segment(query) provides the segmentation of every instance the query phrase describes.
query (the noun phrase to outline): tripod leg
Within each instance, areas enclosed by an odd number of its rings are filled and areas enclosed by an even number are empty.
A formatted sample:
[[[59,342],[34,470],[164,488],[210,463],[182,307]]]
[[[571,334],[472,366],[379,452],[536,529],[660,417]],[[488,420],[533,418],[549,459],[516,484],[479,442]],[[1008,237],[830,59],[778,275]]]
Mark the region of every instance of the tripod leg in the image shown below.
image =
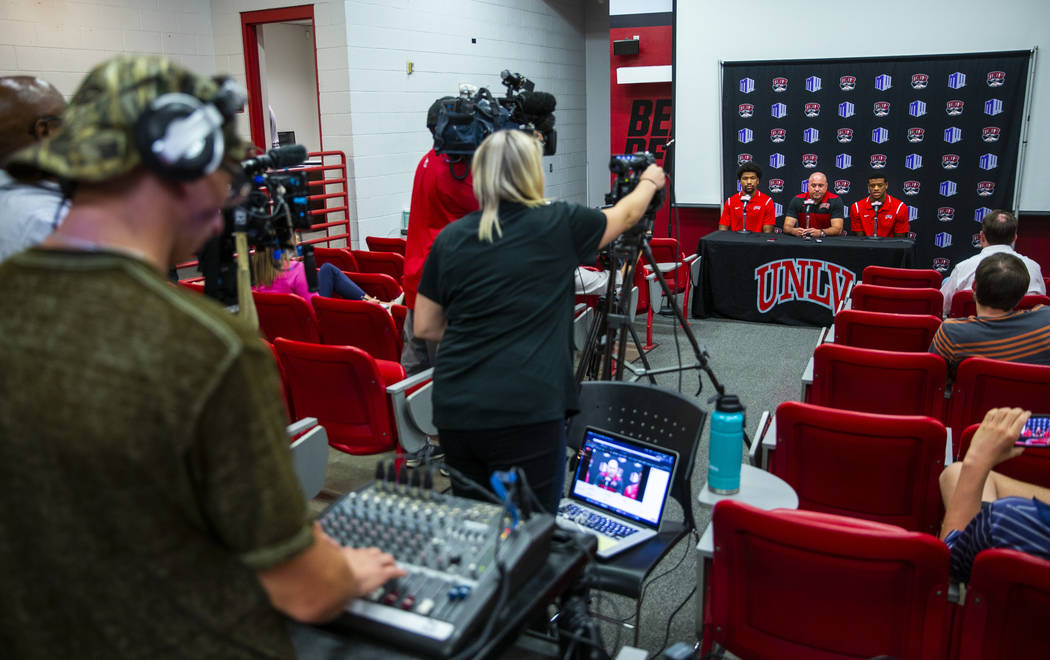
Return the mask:
[[[650,373],[651,367],[636,331],[632,325],[627,326],[635,346],[638,351],[645,370],[645,374],[653,385],[657,384],[655,377]]]

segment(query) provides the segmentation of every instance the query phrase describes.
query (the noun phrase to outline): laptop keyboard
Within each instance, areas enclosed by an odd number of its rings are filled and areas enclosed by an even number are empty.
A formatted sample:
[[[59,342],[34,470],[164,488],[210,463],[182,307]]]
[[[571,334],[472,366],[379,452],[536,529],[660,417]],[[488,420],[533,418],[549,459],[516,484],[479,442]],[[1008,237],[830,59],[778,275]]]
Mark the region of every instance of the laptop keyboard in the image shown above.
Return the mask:
[[[558,514],[582,526],[609,537],[620,539],[635,533],[638,529],[623,524],[616,520],[602,516],[586,510],[572,503],[565,503],[559,509]]]

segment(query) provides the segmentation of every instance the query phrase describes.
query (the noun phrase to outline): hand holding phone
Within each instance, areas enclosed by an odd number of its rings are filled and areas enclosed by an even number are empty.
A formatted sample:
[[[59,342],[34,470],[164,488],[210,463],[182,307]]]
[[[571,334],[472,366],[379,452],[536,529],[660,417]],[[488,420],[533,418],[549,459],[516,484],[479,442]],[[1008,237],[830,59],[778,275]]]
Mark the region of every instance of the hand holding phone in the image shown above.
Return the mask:
[[[1042,448],[1050,448],[1050,415],[1044,414],[1037,415],[1032,414],[1025,424],[1018,439],[1015,444],[1015,446]]]

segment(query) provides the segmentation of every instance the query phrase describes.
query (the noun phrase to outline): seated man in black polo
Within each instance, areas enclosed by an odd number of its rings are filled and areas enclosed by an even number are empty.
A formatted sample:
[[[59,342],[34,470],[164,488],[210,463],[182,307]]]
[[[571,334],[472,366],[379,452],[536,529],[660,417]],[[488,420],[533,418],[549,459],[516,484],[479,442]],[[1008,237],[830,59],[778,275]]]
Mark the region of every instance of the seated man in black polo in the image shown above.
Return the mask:
[[[909,221],[908,206],[900,200],[889,195],[887,191],[888,186],[886,174],[875,170],[868,177],[867,185],[869,196],[853,203],[850,208],[850,229],[853,234],[859,236],[873,236],[902,238],[907,236]]]
[[[961,361],[969,357],[983,357],[1014,362],[1050,365],[1050,307],[1041,305],[1029,310],[1014,310],[1029,287],[1029,275],[1026,265],[1016,255],[1003,252],[992,254],[979,263],[976,273],[974,295],[977,311],[977,316],[945,319],[930,345],[930,352],[941,355],[949,365],[949,372],[953,374]]]
[[[737,171],[737,178],[742,190],[726,199],[718,227],[719,232],[730,230],[737,231],[746,230],[754,232],[772,233],[775,225],[775,205],[772,199],[757,189],[763,171],[756,163],[748,162],[740,166]]]
[[[808,179],[808,192],[800,194],[792,199],[785,214],[783,232],[794,236],[815,238],[842,234],[844,223],[844,206],[842,200],[835,194],[828,192],[827,178],[823,173],[815,172]]]

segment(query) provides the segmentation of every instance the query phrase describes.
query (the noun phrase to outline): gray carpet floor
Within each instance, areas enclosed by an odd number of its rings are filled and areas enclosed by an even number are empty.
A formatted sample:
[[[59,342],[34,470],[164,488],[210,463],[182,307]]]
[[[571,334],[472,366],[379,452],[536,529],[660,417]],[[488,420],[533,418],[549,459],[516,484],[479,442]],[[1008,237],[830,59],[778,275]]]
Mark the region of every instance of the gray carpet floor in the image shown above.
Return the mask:
[[[754,436],[762,410],[773,410],[784,400],[798,400],[802,371],[817,342],[818,329],[707,319],[692,319],[691,326],[698,341],[707,351],[710,367],[727,392],[738,395],[747,409],[746,430],[750,436]],[[643,603],[638,646],[654,656],[664,647],[677,642],[692,644],[697,641],[696,625],[697,593],[690,594],[696,583],[695,538],[688,537],[672,549],[651,575]],[[318,513],[330,502],[333,495],[348,492],[372,480],[377,460],[390,460],[392,455],[353,457],[331,449],[326,485],[327,496],[311,501],[311,511]],[[647,354],[653,368],[697,364],[689,342],[670,316],[657,316],[654,323],[654,341],[659,345]],[[703,377],[703,389],[697,396],[699,371],[689,370],[680,374],[666,374],[658,377],[658,384],[697,398],[698,404],[708,412],[714,407],[707,400],[715,391],[707,377]],[[610,618],[623,619],[633,615],[634,601],[611,594],[593,591],[592,610]],[[610,623],[600,625],[606,650],[614,657],[623,645],[632,645],[633,631]],[[694,498],[706,482],[709,427],[706,422],[693,471],[692,491]],[[710,511],[694,506],[698,529],[703,530],[710,521]],[[672,502],[667,514],[681,518],[681,509]],[[644,319],[639,319],[636,329],[644,339]]]

